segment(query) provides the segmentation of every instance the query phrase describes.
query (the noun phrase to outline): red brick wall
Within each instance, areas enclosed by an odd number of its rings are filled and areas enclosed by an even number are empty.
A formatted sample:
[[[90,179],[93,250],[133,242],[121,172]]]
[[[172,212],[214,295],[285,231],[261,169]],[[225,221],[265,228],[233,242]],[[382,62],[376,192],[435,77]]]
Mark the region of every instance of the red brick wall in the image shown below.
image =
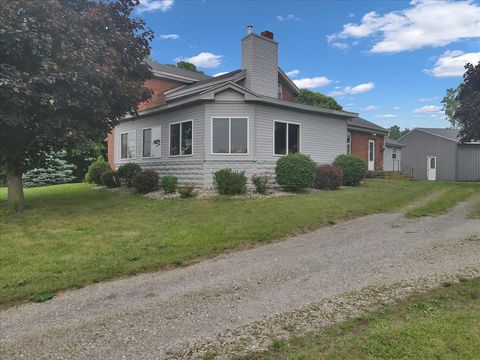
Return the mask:
[[[282,86],[282,100],[290,101],[294,101],[295,95],[294,93],[282,78],[279,77],[278,81]]]
[[[351,131],[351,148],[352,154],[356,155],[368,161],[368,140],[371,139],[375,140],[375,170],[383,170],[383,157],[384,139],[384,135],[373,135],[373,133],[367,133]]]
[[[156,106],[160,105],[165,104],[165,99],[164,92],[185,84],[172,80],[155,78],[146,81],[145,86],[153,90],[153,94],[151,99],[149,101],[139,104],[138,110],[144,110]],[[107,150],[108,162],[114,170],[114,129],[108,136],[107,143]]]

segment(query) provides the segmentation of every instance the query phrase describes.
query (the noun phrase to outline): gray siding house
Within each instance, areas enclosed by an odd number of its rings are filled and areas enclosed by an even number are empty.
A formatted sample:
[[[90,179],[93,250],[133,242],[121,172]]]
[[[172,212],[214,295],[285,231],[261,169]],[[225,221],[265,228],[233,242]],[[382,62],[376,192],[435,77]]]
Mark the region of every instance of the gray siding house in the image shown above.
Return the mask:
[[[114,168],[129,162],[139,163],[142,167],[157,170],[161,176],[176,175],[182,183],[192,183],[203,186],[211,186],[213,171],[227,167],[245,171],[248,178],[254,173],[273,172],[277,159],[288,153],[301,152],[309,155],[317,164],[330,163],[339,155],[346,153],[347,120],[359,114],[298,104],[292,101],[299,90],[278,65],[278,43],[273,40],[273,34],[267,31],[258,36],[249,26],[247,35],[242,40],[242,68],[218,77],[193,79],[183,80],[178,72],[171,79],[163,64],[160,76],[168,79],[156,85],[167,89],[163,94],[162,103],[142,110],[137,117],[124,120],[114,130],[109,138],[109,161]],[[174,86],[165,86],[174,82],[179,82]]]
[[[385,140],[383,156],[383,171],[402,171],[402,166],[401,168],[402,160],[402,148],[404,148],[404,145],[388,137],[385,137]]]
[[[459,130],[455,129],[421,128],[416,128],[397,140],[405,147],[402,150],[402,163],[406,164],[409,168],[413,168],[413,177],[417,179],[440,180],[467,181],[480,181],[480,142],[460,143]]]

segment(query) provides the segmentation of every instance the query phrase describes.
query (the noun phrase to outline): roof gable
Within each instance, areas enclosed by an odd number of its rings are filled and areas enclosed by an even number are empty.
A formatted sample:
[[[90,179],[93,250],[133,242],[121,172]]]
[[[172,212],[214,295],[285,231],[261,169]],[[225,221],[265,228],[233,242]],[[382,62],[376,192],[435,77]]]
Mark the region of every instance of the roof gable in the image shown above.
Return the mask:
[[[461,139],[461,137],[459,137],[460,130],[456,129],[436,128],[414,128],[409,132],[398,139],[398,141],[399,141],[408,136],[416,131],[443,138],[447,140],[453,141],[457,143],[459,143]]]

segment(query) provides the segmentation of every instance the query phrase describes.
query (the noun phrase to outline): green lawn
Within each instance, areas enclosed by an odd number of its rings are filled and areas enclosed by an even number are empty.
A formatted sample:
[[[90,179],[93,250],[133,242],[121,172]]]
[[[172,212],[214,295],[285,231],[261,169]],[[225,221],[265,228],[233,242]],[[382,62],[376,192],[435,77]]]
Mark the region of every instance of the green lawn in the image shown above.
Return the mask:
[[[455,284],[446,283],[443,287],[421,294],[417,294],[397,304],[386,307],[374,313],[322,329],[318,332],[284,341],[278,340],[272,343],[269,351],[241,358],[245,360],[264,360],[353,359],[478,359],[480,355],[480,278],[465,281]]]
[[[464,185],[427,182],[368,180],[363,187],[278,198],[258,199],[239,199],[219,198],[208,200],[194,199],[159,201],[136,195],[119,194],[92,189],[86,184],[72,184],[30,189],[26,190],[26,210],[22,213],[0,212],[0,304],[9,304],[28,299],[40,301],[50,298],[58,291],[121,276],[168,266],[175,266],[199,257],[210,256],[229,249],[277,239],[296,232],[312,229],[344,219],[395,209],[436,190]],[[6,189],[0,189],[0,203],[6,198]]]
[[[475,193],[479,191],[479,183],[456,183],[455,186],[446,186],[440,196],[424,205],[411,210],[406,213],[406,218],[412,218],[424,216],[444,214],[459,202],[467,199]]]

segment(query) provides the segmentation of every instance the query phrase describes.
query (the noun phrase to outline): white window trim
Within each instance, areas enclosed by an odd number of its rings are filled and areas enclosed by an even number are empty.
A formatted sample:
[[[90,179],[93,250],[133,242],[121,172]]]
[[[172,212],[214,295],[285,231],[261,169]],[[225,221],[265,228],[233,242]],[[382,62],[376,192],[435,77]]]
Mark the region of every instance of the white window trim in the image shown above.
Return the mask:
[[[249,117],[245,116],[212,116],[210,124],[210,145],[211,155],[220,156],[224,155],[229,156],[247,156],[251,153],[249,152],[250,148],[250,126]],[[247,119],[247,153],[231,153],[231,119]],[[229,137],[228,142],[229,142],[228,146],[229,152],[227,153],[215,153],[213,150],[213,119],[229,119]]]
[[[294,122],[288,121],[274,120],[273,123],[273,137],[272,135],[273,143],[273,153],[272,151],[274,157],[280,157],[288,155],[289,142],[288,141],[288,124],[298,125],[299,127],[299,153],[302,153],[302,133],[301,129],[302,127],[301,123]],[[275,123],[286,123],[287,125],[286,146],[286,154],[276,154],[275,151]]]
[[[347,154],[352,154],[352,136],[350,131],[347,131],[347,143],[346,141],[347,149]],[[348,152],[348,149],[350,149],[350,152]]]
[[[122,161],[126,161],[134,159],[136,159],[137,147],[137,141],[136,137],[137,133],[136,129],[131,131],[127,131],[120,133],[120,160]],[[129,157],[123,158],[122,155],[122,135],[127,134],[127,154],[128,152],[128,134],[133,132],[134,134],[135,142],[134,151],[134,155],[133,157]]]
[[[190,157],[194,156],[194,123],[193,119],[190,119],[186,120],[169,123],[168,126],[169,130],[168,139],[168,151],[169,157],[173,158],[180,157]],[[171,142],[171,127],[172,125],[185,123],[187,122],[191,122],[192,124],[192,152],[191,154],[187,154],[171,155],[171,146],[170,148]],[[181,145],[181,131],[180,129],[180,147]]]
[[[161,152],[162,140],[161,138],[162,134],[162,127],[160,126],[157,126],[153,127],[146,127],[141,129],[142,137],[142,146],[141,152],[142,156],[141,159],[157,159],[163,157],[161,156],[162,150]],[[148,156],[150,157],[143,156],[144,152],[144,130],[146,130],[150,129],[151,131],[152,137],[153,135],[153,129],[155,128],[159,128],[160,132],[160,155],[158,156]]]

